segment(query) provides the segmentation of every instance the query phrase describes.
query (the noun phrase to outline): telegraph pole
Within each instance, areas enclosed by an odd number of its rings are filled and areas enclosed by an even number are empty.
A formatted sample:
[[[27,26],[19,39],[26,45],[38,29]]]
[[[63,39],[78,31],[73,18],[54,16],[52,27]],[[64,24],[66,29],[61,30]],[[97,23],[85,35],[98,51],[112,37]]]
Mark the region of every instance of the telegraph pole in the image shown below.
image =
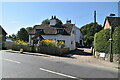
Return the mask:
[[[95,30],[96,24],[96,11],[94,11],[94,34],[95,32],[96,28]],[[93,44],[92,49],[93,56],[95,56],[95,51],[94,46]],[[94,45],[94,40],[93,43]]]
[[[94,24],[96,24],[96,11],[94,11]]]

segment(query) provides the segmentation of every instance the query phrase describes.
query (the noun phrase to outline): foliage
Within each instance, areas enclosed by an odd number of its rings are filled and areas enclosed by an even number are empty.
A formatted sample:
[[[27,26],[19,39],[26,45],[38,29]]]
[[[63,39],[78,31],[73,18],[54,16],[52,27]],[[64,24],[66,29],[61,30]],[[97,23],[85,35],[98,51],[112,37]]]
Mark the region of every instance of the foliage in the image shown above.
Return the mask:
[[[26,30],[28,33],[34,28],[31,27],[27,27]]]
[[[19,32],[18,30],[17,37],[19,40],[28,41],[29,39],[29,35],[26,29],[25,28],[21,28]]]
[[[21,40],[15,40],[14,43],[17,44],[28,45],[29,43],[25,41]]]
[[[41,40],[43,41],[39,41],[38,45],[40,46],[51,47],[58,47],[63,48],[65,46],[63,41],[55,42],[57,41],[51,40]]]
[[[94,39],[94,45],[95,51],[102,52],[109,53],[109,45],[110,45],[109,41],[110,35],[109,37],[110,31],[109,29],[104,29],[106,30],[101,30],[101,31],[95,34]]]
[[[109,53],[110,49],[110,39],[109,41],[110,37],[110,29],[106,29],[104,30],[99,31],[101,32],[96,33],[94,38],[95,40],[94,41],[94,45],[95,51]],[[113,30],[112,39],[112,52],[115,54],[120,54],[120,34],[119,36],[120,32],[120,27],[116,27],[114,31]]]
[[[50,24],[50,20],[48,19],[44,19],[46,20],[43,20],[41,25],[43,25]]]
[[[8,36],[7,37],[7,38],[13,41],[17,40],[17,35],[13,34]]]
[[[49,25],[50,24],[50,20],[48,19],[46,19],[42,21],[41,25]],[[57,25],[58,24],[62,24],[62,21],[60,19],[56,18]]]
[[[120,26],[118,27],[116,27],[113,34],[113,52],[116,54],[120,54]]]
[[[92,46],[94,39],[94,34],[100,31],[101,29],[102,31],[102,26],[97,23],[95,24],[96,23],[92,23],[85,25],[81,27],[80,31],[82,32],[84,40],[84,45],[90,47]]]

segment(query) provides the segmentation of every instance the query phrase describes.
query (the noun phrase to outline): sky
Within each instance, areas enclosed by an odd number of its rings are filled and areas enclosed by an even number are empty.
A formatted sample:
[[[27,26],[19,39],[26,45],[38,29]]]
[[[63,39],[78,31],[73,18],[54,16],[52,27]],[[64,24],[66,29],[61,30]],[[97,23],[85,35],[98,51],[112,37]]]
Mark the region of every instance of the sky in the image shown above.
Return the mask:
[[[48,19],[52,18],[50,17],[55,15],[58,18],[64,23],[65,23],[67,19],[70,19],[72,22],[74,24],[79,28],[83,26],[92,22],[93,22],[94,18],[94,12],[96,9],[97,15],[97,22],[102,25],[103,25],[106,16],[107,16],[111,13],[117,14],[115,15],[118,16],[118,2],[2,2],[2,21],[0,21],[0,23],[4,29],[5,29],[8,34],[9,35],[14,34],[12,33],[16,34],[20,28],[33,27],[35,25],[41,24],[42,21],[46,19]]]

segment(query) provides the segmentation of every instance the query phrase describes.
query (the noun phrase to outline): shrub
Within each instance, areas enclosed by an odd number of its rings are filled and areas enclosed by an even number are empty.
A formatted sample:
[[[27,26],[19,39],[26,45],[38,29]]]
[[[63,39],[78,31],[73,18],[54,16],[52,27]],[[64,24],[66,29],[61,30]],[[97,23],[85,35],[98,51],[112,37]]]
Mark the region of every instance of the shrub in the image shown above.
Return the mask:
[[[109,37],[110,33],[110,30],[108,29],[104,29],[106,30],[101,30],[101,31],[95,34],[94,39],[94,45],[95,51],[102,52],[109,53],[109,45],[110,45],[109,41],[110,35]]]
[[[120,26],[118,27],[116,27],[113,34],[113,45],[112,46],[114,47],[112,48],[114,53],[116,54],[120,54]]]
[[[110,40],[109,42],[110,36],[110,29],[104,29],[106,30],[101,30],[101,31],[95,34],[94,39],[94,47],[95,51],[109,53],[110,49]],[[120,54],[120,27],[116,27],[113,32],[112,37],[112,52],[115,54]]]
[[[25,41],[21,40],[15,40],[14,43],[24,45],[28,45],[29,43]]]
[[[53,40],[41,40],[43,41],[39,41],[38,44],[39,46],[52,47],[56,47],[63,48],[64,46],[64,42],[62,41],[57,42]]]

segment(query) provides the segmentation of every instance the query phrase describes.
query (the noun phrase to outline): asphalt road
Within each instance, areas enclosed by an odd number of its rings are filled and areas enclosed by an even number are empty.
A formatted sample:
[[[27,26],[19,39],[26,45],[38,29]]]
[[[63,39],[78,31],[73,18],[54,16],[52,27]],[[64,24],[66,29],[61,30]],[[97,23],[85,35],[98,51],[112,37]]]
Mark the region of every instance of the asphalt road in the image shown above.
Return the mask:
[[[118,71],[114,70],[110,70],[102,68],[100,68],[92,66],[85,64],[81,64],[77,65],[68,63],[65,63],[65,62],[58,59],[52,59],[48,57],[38,56],[28,55],[15,53],[5,52],[0,52],[0,55],[2,55],[2,59],[1,57],[0,60],[2,60],[2,78],[65,78],[78,79],[85,80],[82,78],[118,78]],[[1,67],[1,63],[0,65]]]

